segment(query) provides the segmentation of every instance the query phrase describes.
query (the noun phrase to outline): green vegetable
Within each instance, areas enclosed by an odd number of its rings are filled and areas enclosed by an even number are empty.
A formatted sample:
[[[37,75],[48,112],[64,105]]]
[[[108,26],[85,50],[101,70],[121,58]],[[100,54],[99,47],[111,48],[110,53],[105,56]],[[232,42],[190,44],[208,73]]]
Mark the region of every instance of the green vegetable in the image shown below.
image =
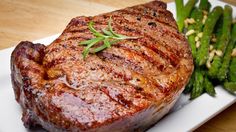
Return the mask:
[[[177,20],[179,20],[181,16],[183,8],[184,7],[183,0],[175,0],[176,10],[177,16]]]
[[[196,50],[195,37],[197,35],[191,34],[193,35],[188,36],[188,41],[190,45],[193,58],[193,59],[196,58]],[[190,30],[193,28],[188,28]]]
[[[215,55],[213,59],[213,61],[210,68],[208,72],[209,77],[213,78],[217,78],[218,71],[220,66],[221,66],[222,62],[221,64],[221,57]]]
[[[232,16],[232,7],[228,6],[230,5],[225,5],[224,10],[223,17],[223,21],[222,34],[220,38],[219,43],[217,45],[217,49],[222,50],[224,52],[230,39],[231,32]]]
[[[216,42],[213,43],[213,46],[215,50],[219,42],[220,38],[222,34],[223,24],[223,15],[221,15],[221,16],[217,22],[215,26],[214,31],[212,35],[215,35],[216,39]]]
[[[201,40],[201,45],[197,53],[196,60],[197,65],[199,65],[200,66],[205,64],[207,60],[208,54],[208,49],[211,37],[211,35],[215,26],[215,25],[217,21],[221,15],[223,11],[223,9],[219,6],[218,6],[214,8],[212,12],[210,12],[205,24],[203,31],[203,36]]]
[[[180,32],[182,32],[184,27],[184,21],[190,14],[194,6],[197,2],[199,0],[189,0],[187,3],[182,9],[179,9],[180,10],[182,11],[181,12],[177,20],[177,24]],[[177,9],[178,11],[178,7],[179,8],[182,8],[177,6],[179,6],[178,4],[181,3],[177,0],[176,1],[177,3],[176,2]]]
[[[93,26],[94,26],[94,22],[90,21],[88,25],[89,29],[95,37],[96,38],[92,38],[92,39],[80,42],[79,45],[86,45],[86,47],[83,51],[83,58],[87,58],[86,57],[90,52],[92,53],[96,53],[101,51],[107,48],[111,47],[111,45],[121,40],[130,39],[138,39],[138,37],[131,37],[115,33],[112,28],[111,23],[111,18],[110,18],[107,29],[102,29],[102,33],[98,32]],[[99,42],[103,42],[103,45],[94,49],[91,51],[90,49],[96,44],[101,43]]]
[[[230,64],[229,71],[229,80],[235,82],[236,82],[236,57],[233,57]],[[235,47],[236,49],[236,46]]]
[[[203,14],[202,10],[196,9],[196,14],[195,18],[194,18],[196,22],[195,26],[195,30],[197,33],[202,32],[203,22],[202,24]]]
[[[191,25],[189,25],[188,30],[194,29],[196,33],[191,35],[188,37],[188,41],[190,45],[192,52],[193,58],[195,59],[197,55],[197,52],[195,40],[196,34],[200,33],[201,31],[202,33],[203,22],[202,24],[203,14],[202,10],[198,9],[199,8],[194,8],[192,12],[191,13],[191,18],[193,18],[194,19],[196,23]]]
[[[232,8],[230,6],[226,5],[224,9],[223,22],[222,33],[220,38],[219,41],[216,46],[217,50],[218,50],[222,51],[223,55],[224,55],[226,47],[227,47],[230,37],[231,28],[232,18]],[[210,69],[209,70],[209,76],[212,78],[216,78],[220,67],[221,67],[222,62],[222,58],[224,57],[218,56],[214,56],[212,65]]]
[[[236,90],[236,82],[225,82],[224,84],[224,88],[230,92],[231,93],[235,94]]]
[[[220,38],[222,34],[223,28],[223,15],[222,15],[217,22],[215,28],[215,33],[217,40],[216,44],[215,45],[215,49],[217,44],[218,45]]]
[[[216,93],[213,85],[211,81],[209,80],[207,76],[204,78],[204,88],[207,93],[211,96],[215,96]]]
[[[188,41],[190,45],[193,57],[194,58],[196,58],[196,49],[195,38],[196,34],[193,34],[188,36]],[[193,18],[195,20],[198,14],[198,11],[200,11],[196,8],[194,8],[191,14],[191,18]],[[194,30],[196,26],[196,24],[192,24],[188,26],[188,30]]]
[[[209,11],[210,7],[211,7],[211,4],[207,1],[209,0],[201,0],[199,5],[199,9],[207,11]]]
[[[209,11],[210,7],[210,2],[209,4],[208,0],[201,0],[199,6],[199,8],[197,8],[197,12],[196,15],[197,13],[195,20],[196,20],[195,29],[195,30],[197,33],[202,32],[202,29],[204,25],[202,22],[203,18],[203,10],[208,11]],[[206,7],[207,2],[208,4]]]
[[[225,80],[227,76],[229,66],[231,58],[231,54],[235,44],[236,40],[236,24],[234,24],[232,29],[231,38],[231,39],[226,49],[225,54],[223,58],[222,66],[221,67],[218,74],[218,79],[221,81]]]
[[[195,78],[194,78],[195,80],[192,91],[191,92],[191,99],[194,99],[198,97],[202,94],[204,89],[203,90],[204,76],[202,71],[198,66],[195,70]]]
[[[195,74],[194,76],[195,72],[194,70],[193,73],[188,83],[183,92],[186,94],[190,93],[193,87],[195,79]]]

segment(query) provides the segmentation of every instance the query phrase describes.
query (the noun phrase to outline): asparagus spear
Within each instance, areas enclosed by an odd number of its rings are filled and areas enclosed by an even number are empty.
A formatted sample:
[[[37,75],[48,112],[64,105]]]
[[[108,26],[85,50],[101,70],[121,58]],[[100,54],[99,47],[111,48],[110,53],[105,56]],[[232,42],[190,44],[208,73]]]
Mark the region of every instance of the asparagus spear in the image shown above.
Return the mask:
[[[197,18],[196,19],[196,26],[195,30],[201,32],[204,25],[202,22],[203,16],[203,10],[208,11],[209,11],[209,10],[211,6],[211,4],[207,1],[209,0],[201,0],[199,5]]]
[[[201,0],[199,5],[199,9],[207,11],[209,11],[210,7],[211,7],[211,4],[207,1],[209,0]]]
[[[229,69],[229,80],[233,82],[236,82],[236,57],[235,57],[231,59],[231,61]],[[236,46],[235,47],[236,49]]]
[[[217,21],[221,15],[223,11],[223,10],[220,6],[216,6],[213,10],[209,15],[206,21],[203,31],[203,36],[201,40],[201,45],[197,53],[198,55],[196,57],[196,61],[197,65],[201,66],[201,65],[205,64],[208,56],[208,49],[211,36],[212,33],[215,25]]]
[[[221,16],[217,22],[214,29],[213,34],[213,36],[214,34],[216,38],[216,42],[214,42],[213,48],[216,49],[219,42],[220,38],[222,34],[223,24],[223,15],[221,15]]]
[[[231,28],[232,18],[232,8],[230,6],[226,5],[224,9],[223,24],[222,30],[222,34],[219,41],[216,46],[217,46],[217,50],[223,51],[222,52],[223,56],[224,55],[226,47],[227,47],[230,37]],[[221,67],[222,61],[222,57],[220,56],[214,56],[213,61],[213,62],[210,69],[209,68],[209,72],[208,72],[210,77],[212,78],[216,78],[220,67]]]
[[[191,50],[193,58],[193,59],[196,58],[196,49],[195,36],[197,35],[193,34],[189,36],[188,35],[188,40]],[[190,27],[187,29],[190,30],[194,28]]]
[[[200,68],[198,66],[195,70],[195,75],[194,80],[195,80],[192,91],[191,92],[191,99],[194,99],[200,96],[203,92],[203,87],[204,79],[203,74]]]
[[[195,24],[191,25],[190,25],[188,30],[194,29],[196,33],[189,36],[188,39],[190,45],[192,50],[193,58],[195,59],[197,55],[196,47],[195,42],[195,37],[196,35],[197,33],[202,32],[203,22],[202,24],[203,15],[203,11],[200,9],[204,9],[207,10],[211,7],[209,6],[202,7],[205,5],[200,5],[200,7],[198,8],[194,8],[191,14],[191,18],[195,18],[193,19],[197,22]],[[202,69],[200,70],[195,70],[189,82],[189,83],[184,91],[184,93],[188,93],[192,91],[197,90],[201,91],[200,92],[199,97],[202,94],[203,90],[203,84],[196,86],[195,75],[195,73],[201,75],[202,75],[201,71]],[[195,98],[195,92],[192,92],[192,99]],[[201,2],[204,1],[204,2],[208,2],[208,0],[201,0]],[[211,91],[214,91],[214,87],[213,90]],[[208,89],[210,89],[209,87]],[[194,87],[194,90],[193,89]]]
[[[236,90],[236,82],[225,82],[224,84],[224,88],[230,92],[231,93],[235,94]]]
[[[229,81],[236,82],[236,57],[232,57],[231,60],[229,70]],[[233,28],[234,31],[232,32],[235,32],[235,28]],[[235,46],[234,48],[236,48],[236,43]]]
[[[211,96],[215,96],[216,93],[213,85],[210,80],[209,80],[207,76],[205,76],[204,81],[204,87],[206,92]]]
[[[177,21],[179,21],[179,19],[180,19],[183,8],[184,7],[183,0],[175,0],[176,8],[177,17]]]
[[[195,25],[194,23],[194,27],[196,34],[201,32],[202,32],[203,25],[202,21],[203,17],[203,10],[209,10],[210,6],[209,5],[211,4],[207,1],[209,0],[201,0],[200,3],[199,8],[194,8],[194,10],[192,12],[193,16],[190,16],[195,19],[196,23]],[[194,34],[189,36],[190,38],[188,39],[191,46],[193,57],[195,59],[197,55],[196,51],[197,52],[195,49],[196,49],[196,45],[193,46],[193,43],[190,41],[193,41],[191,37],[194,35],[196,35]],[[210,4],[207,6],[205,6],[205,4],[209,3],[207,4]],[[194,43],[195,45],[195,40]]]
[[[194,8],[192,12],[191,13],[191,18],[192,18],[197,22],[194,24],[189,25],[188,30],[194,29],[196,32],[200,32],[201,30],[202,29],[198,27],[202,27],[198,25],[202,24],[202,17],[203,19],[202,11],[197,8]],[[188,41],[190,45],[192,53],[194,60],[196,57],[196,49],[195,38],[196,34],[191,34],[193,35],[188,36]],[[186,94],[192,91],[193,86],[195,81],[195,71],[194,71],[189,82],[186,87],[184,91],[185,95]]]
[[[199,0],[189,0],[187,3],[181,10],[182,13],[180,13],[179,18],[178,20],[177,18],[177,24],[180,32],[182,32],[184,27],[184,21],[190,14],[194,6],[197,2]],[[180,4],[179,0],[176,0],[177,3],[176,2],[177,9],[178,11],[178,7],[179,8],[177,4],[179,4],[180,6]]]
[[[203,25],[202,20],[203,18],[203,14],[202,10],[197,9],[198,11],[198,15],[196,17],[196,21],[195,30],[199,32],[203,31],[202,30]]]
[[[219,49],[223,51],[225,51],[225,50],[230,39],[232,22],[232,7],[228,6],[230,5],[225,5],[224,10],[223,17],[223,21],[222,34],[220,38],[219,43],[217,45],[217,49]]]
[[[190,45],[192,53],[193,58],[195,59],[196,57],[196,47],[195,40],[196,34],[193,34],[188,36],[188,41]],[[195,19],[193,20],[198,20],[199,15],[203,13],[202,12],[196,8],[195,7],[191,13],[191,18]],[[188,30],[195,30],[196,32],[195,27],[196,29],[196,24],[192,24],[188,26]],[[196,22],[197,24],[197,21]]]
[[[231,39],[226,49],[225,54],[223,58],[223,60],[222,65],[219,71],[218,75],[217,75],[219,80],[222,81],[226,79],[227,75],[230,62],[232,50],[233,50],[236,40],[236,24],[234,24],[232,29],[231,38]]]
[[[222,34],[223,24],[223,16],[221,16],[217,22],[215,28],[215,33],[217,40],[216,44],[215,45],[215,49],[217,44],[218,45],[220,38]]]

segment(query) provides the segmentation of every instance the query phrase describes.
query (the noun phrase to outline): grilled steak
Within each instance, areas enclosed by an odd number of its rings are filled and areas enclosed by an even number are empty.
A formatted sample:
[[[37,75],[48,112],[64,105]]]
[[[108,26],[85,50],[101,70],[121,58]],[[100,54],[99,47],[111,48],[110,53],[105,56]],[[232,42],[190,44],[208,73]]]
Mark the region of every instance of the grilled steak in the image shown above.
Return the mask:
[[[26,127],[31,128],[39,125],[49,131],[119,131],[144,131],[154,124],[169,111],[181,93],[184,87],[188,81],[193,69],[193,64],[190,49],[184,36],[178,32],[176,23],[171,13],[166,8],[166,4],[160,1],[154,1],[143,5],[139,5],[92,17],[87,17],[81,16],[73,18],[61,35],[53,42],[48,46],[25,41],[21,42],[14,50],[11,57],[11,77],[16,99],[23,109],[23,115],[22,119]],[[110,17],[112,17],[112,27],[117,33],[129,36],[138,36],[138,39],[128,40],[123,40],[116,43],[110,48],[104,50],[96,54],[89,54],[86,59],[83,59],[82,52],[85,47],[77,45],[82,41],[90,39],[94,37],[88,29],[88,22],[93,21],[97,30],[105,28]]]

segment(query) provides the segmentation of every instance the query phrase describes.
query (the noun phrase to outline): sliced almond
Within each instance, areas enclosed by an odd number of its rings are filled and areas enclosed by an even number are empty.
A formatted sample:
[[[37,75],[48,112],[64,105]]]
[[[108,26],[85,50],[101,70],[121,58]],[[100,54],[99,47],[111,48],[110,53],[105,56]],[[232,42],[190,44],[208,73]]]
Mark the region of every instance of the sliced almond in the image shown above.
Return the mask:
[[[184,21],[185,28],[187,28],[188,27],[188,23],[186,18]]]
[[[212,51],[214,47],[215,46],[211,45],[209,47],[209,51]]]
[[[232,57],[236,57],[236,48],[234,48],[231,54]]]
[[[204,15],[202,22],[204,24],[205,24],[207,17],[207,15]]]
[[[206,62],[206,66],[209,70],[211,67],[211,62],[209,61]]]
[[[197,35],[195,38],[195,42],[199,41],[199,37]]]
[[[204,15],[208,15],[208,11],[204,10],[203,9],[203,13]]]
[[[215,43],[217,40],[217,39],[213,37],[211,40],[211,41]]]
[[[195,23],[195,19],[191,18],[189,19],[188,20],[189,25],[190,24],[194,24]]]
[[[200,38],[202,38],[203,34],[203,32],[201,32],[196,35]]]
[[[215,50],[214,50],[210,52],[208,59],[208,61],[212,61],[214,57],[215,53]]]
[[[224,53],[220,50],[216,50],[216,52],[215,52],[217,56],[222,56],[223,54]]]
[[[199,48],[201,43],[199,42],[201,41],[197,41],[196,44],[196,48]]]
[[[189,36],[195,33],[195,30],[192,29],[190,30],[186,33],[186,36]]]

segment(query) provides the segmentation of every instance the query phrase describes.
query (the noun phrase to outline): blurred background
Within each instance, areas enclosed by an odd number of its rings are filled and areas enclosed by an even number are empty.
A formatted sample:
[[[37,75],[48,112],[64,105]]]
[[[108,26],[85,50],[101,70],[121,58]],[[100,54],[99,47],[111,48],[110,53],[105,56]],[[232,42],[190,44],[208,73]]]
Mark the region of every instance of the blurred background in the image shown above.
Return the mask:
[[[88,16],[91,15],[95,15],[134,5],[144,3],[151,0],[0,0],[0,50],[6,48],[11,47],[17,44],[22,40],[26,40],[33,41],[42,38],[50,36],[56,34],[61,33],[66,26],[72,18],[77,16],[84,15]],[[196,132],[221,132],[225,131],[230,132],[236,132],[236,103],[206,123],[196,130]],[[235,6],[236,6],[236,0],[222,0]],[[174,0],[162,0],[167,2],[171,2]]]

